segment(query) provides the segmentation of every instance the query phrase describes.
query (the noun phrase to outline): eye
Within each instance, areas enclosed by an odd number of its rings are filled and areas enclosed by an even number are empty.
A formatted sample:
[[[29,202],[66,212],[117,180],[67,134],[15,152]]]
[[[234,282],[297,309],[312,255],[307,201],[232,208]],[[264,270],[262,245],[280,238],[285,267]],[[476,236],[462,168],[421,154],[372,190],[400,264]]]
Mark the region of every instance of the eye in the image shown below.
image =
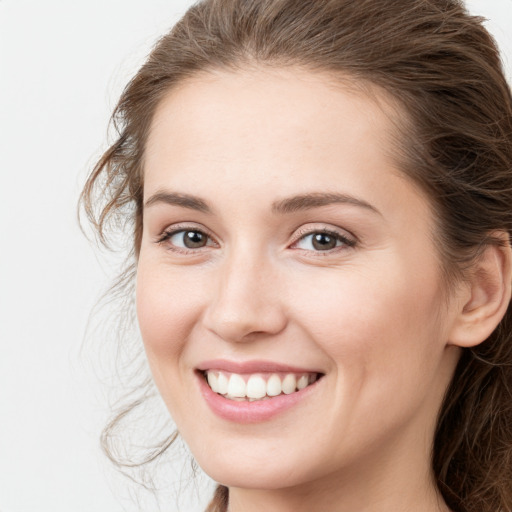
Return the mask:
[[[324,252],[333,250],[342,247],[352,247],[355,245],[355,241],[350,239],[342,234],[331,231],[322,230],[311,232],[301,237],[298,241],[294,243],[294,248],[311,251],[322,251]]]
[[[158,243],[165,243],[169,244],[171,249],[180,250],[192,250],[214,245],[210,237],[202,231],[197,229],[175,229],[165,232],[163,235],[158,241]]]
[[[169,237],[169,241],[174,245],[185,248],[191,249],[195,249],[203,247],[207,245],[208,239],[207,235],[199,231],[184,230],[176,233]]]

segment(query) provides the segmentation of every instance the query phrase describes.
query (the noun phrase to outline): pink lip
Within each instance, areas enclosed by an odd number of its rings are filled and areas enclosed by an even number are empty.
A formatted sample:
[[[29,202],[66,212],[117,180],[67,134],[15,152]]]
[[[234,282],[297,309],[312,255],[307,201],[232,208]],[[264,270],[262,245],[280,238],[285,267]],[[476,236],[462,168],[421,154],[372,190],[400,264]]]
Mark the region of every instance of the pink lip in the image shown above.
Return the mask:
[[[201,394],[214,414],[225,420],[241,424],[264,422],[269,420],[301,402],[314,392],[321,379],[301,390],[288,395],[284,394],[265,400],[251,402],[230,400],[212,391],[206,381],[202,372],[198,370],[196,373]],[[308,373],[304,370],[294,369],[280,365],[255,365],[237,364],[218,367],[218,360],[215,365],[208,365],[208,369],[216,369],[228,371],[235,371],[239,373],[249,372],[248,366],[253,373],[268,371],[283,371],[301,373]]]
[[[240,374],[257,373],[295,373],[299,374],[304,373],[322,373],[321,371],[314,369],[309,369],[291,366],[264,360],[255,360],[243,362],[238,362],[220,359],[201,362],[196,368],[201,371],[212,370],[217,370]]]

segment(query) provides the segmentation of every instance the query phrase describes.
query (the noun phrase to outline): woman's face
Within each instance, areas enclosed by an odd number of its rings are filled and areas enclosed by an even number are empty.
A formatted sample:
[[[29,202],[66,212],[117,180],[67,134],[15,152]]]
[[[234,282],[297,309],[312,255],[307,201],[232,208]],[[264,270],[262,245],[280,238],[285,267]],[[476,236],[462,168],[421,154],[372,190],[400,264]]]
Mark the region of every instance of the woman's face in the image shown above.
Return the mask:
[[[397,168],[391,158],[390,132],[394,129],[380,102],[331,82],[328,77],[297,70],[261,70],[201,75],[170,92],[158,108],[149,134],[145,164],[144,217],[137,283],[138,318],[148,358],[157,385],[181,433],[200,465],[216,480],[229,486],[273,489],[358,475],[406,467],[409,474],[427,467],[436,415],[458,357],[457,349],[449,346],[450,330],[457,313],[457,301],[445,297],[429,201]]]

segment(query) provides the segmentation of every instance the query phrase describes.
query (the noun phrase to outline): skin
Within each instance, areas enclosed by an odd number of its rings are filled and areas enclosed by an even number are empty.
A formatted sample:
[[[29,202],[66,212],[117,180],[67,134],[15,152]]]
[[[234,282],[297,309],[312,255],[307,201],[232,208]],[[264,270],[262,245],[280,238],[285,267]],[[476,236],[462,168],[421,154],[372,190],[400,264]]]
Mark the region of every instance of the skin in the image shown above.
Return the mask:
[[[230,512],[265,510],[276,511],[383,512],[448,510],[432,481],[430,455],[436,416],[460,353],[449,341],[467,296],[462,292],[446,297],[435,238],[433,216],[428,199],[398,170],[387,135],[393,129],[384,97],[374,98],[332,82],[332,78],[295,69],[259,70],[203,74],[170,91],[157,109],[148,140],[145,164],[145,201],[162,192],[189,194],[207,203],[211,212],[155,200],[145,210],[137,279],[138,318],[151,370],[167,407],[198,463],[213,479],[230,487]],[[314,392],[291,408],[264,422],[243,425],[217,417],[208,407],[198,389],[195,367],[203,361],[221,358],[233,361],[268,360],[323,372]],[[344,202],[287,212],[276,212],[272,205],[286,198],[310,193],[337,193],[364,201],[370,207]],[[200,230],[209,236],[207,246],[186,250],[180,233],[161,241],[166,229]],[[309,235],[327,229],[351,240],[351,245],[339,242],[333,250],[318,250]]]

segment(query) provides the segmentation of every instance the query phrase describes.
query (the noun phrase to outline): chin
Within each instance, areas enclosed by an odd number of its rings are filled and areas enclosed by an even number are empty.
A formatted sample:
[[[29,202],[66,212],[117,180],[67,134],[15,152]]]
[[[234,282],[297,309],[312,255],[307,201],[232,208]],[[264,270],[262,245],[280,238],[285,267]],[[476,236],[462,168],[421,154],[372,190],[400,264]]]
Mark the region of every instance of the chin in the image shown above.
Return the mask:
[[[242,488],[247,489],[274,490],[299,485],[308,480],[307,476],[298,472],[296,464],[294,464],[289,467],[285,464],[274,466],[271,461],[252,461],[239,461],[235,462],[231,461],[211,461],[208,463],[202,464],[198,461],[203,470],[215,481],[228,487]]]

